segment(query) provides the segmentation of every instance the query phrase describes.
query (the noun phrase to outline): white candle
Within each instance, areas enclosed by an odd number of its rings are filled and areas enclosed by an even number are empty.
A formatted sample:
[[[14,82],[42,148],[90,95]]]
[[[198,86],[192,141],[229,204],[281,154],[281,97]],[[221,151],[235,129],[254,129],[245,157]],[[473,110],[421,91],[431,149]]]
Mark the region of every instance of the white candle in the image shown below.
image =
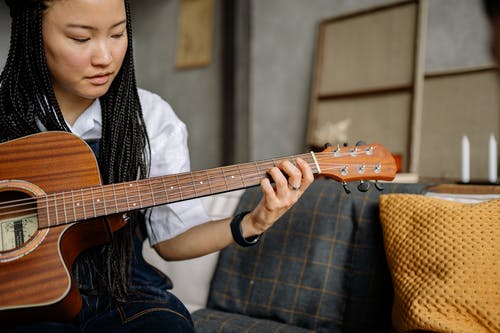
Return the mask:
[[[497,143],[494,134],[492,133],[489,138],[489,152],[488,157],[489,155],[488,172],[488,179],[490,183],[496,183],[497,179]]]
[[[470,180],[470,143],[468,138],[467,135],[463,135],[462,138],[462,165],[461,163],[462,168],[461,179],[463,183],[468,183]]]

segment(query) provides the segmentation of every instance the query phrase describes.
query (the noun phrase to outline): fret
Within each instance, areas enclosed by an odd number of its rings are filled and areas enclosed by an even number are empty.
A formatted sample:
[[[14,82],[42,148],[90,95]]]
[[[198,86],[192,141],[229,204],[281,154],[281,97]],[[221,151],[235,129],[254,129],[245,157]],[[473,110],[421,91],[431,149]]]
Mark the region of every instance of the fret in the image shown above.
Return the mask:
[[[102,204],[104,211],[104,215],[107,216],[108,214],[106,204],[106,200],[104,194],[104,187],[101,186],[99,189],[101,193],[102,199]]]
[[[172,176],[165,178],[169,180],[169,181],[166,186],[167,187],[169,192],[170,192],[169,199],[170,197],[169,202],[173,202],[178,201],[182,198],[182,193],[181,195],[178,181],[177,176]]]
[[[125,186],[124,184],[121,186],[113,186],[113,191],[115,195],[115,206],[117,207],[117,211],[115,212],[120,212],[129,211],[129,207],[128,198],[126,192]]]
[[[81,193],[82,199],[82,208],[84,216],[84,219],[87,219],[92,214],[89,214],[88,209],[88,203],[87,205],[88,198],[86,198],[86,192],[82,189]]]
[[[53,221],[54,218],[52,216],[52,201],[51,199],[52,195],[47,195],[46,198],[46,208],[47,222],[49,226],[55,225],[55,223]]]
[[[43,201],[45,206],[44,209],[39,209],[40,215],[40,216],[44,216],[46,225],[48,228],[50,225],[49,214],[48,205],[48,201],[47,196],[44,196],[42,201],[40,204],[41,207],[43,207]]]
[[[62,194],[63,208],[64,212],[65,222],[68,222],[68,218],[66,210],[65,194],[65,192],[62,192]]]
[[[139,199],[139,206],[141,207],[145,207],[150,206],[153,199],[152,197],[152,193],[150,189],[149,182],[148,180],[144,180],[140,181],[136,181],[136,187]]]
[[[136,196],[138,199],[138,203],[139,203],[138,207],[137,206],[136,204],[135,207],[138,208],[140,207],[143,207],[142,200],[142,198],[140,194],[141,193],[140,191],[139,184],[136,180],[134,183],[135,183]]]
[[[113,196],[114,200],[113,199],[115,206],[115,212],[113,213],[117,213],[120,212],[120,209],[118,208],[117,197],[116,191],[116,187],[113,183],[111,186],[113,192]]]
[[[255,162],[255,165],[257,172],[259,175],[262,174],[261,165],[262,163]],[[269,169],[268,167],[266,170],[266,176]]]
[[[131,210],[130,205],[129,197],[127,191],[127,186],[125,182],[123,185],[124,196],[126,200],[127,208],[128,212],[129,211]]]
[[[244,187],[246,187],[245,178],[242,173],[241,168],[240,166],[238,169],[240,177],[242,181]]]
[[[197,187],[195,183],[194,177],[192,172],[190,173],[189,174],[191,179],[191,183],[193,188],[194,194],[194,196],[198,196],[197,189]]]
[[[222,168],[228,171],[227,173],[226,180],[228,184],[228,188],[232,190],[244,187],[243,182],[241,178],[237,169],[236,168],[236,171],[234,166],[230,166]]]
[[[184,173],[177,176],[178,181],[179,179],[182,197],[181,199],[184,200],[189,199],[195,197],[196,192],[191,176],[192,178],[191,173]]]
[[[56,225],[59,225],[58,211],[57,208],[57,197],[56,195],[52,195],[53,201],[53,206],[52,206],[54,210],[56,222]]]
[[[226,191],[227,190],[229,190],[229,185],[228,185],[226,176],[224,170],[224,168],[217,168],[217,170],[221,171],[223,181],[224,181]]]
[[[91,201],[93,212],[93,217],[97,216],[97,214],[95,204],[93,192],[93,189],[91,188],[89,189],[91,196]]]
[[[211,183],[209,175],[208,170],[205,170],[205,174],[207,181],[208,185],[210,194],[211,194],[215,193],[213,192]]]
[[[87,217],[85,206],[85,199],[83,193],[83,189],[80,190],[80,195],[81,203],[76,202],[76,206],[81,208],[83,217],[84,221],[85,219],[86,221]]]
[[[74,192],[72,189],[71,194],[72,200],[71,198],[72,203],[73,213],[73,217],[72,221],[76,221],[78,220],[77,217],[75,206]]]
[[[246,163],[241,165],[240,169],[240,173],[242,173],[244,178],[243,180],[244,186],[244,187],[248,187],[253,186],[260,183],[262,176],[258,171],[255,165],[255,163]]]
[[[155,200],[159,201],[158,204],[164,204],[169,202],[169,198],[165,186],[163,179],[159,178],[155,179],[153,183],[153,187],[155,192],[155,196],[157,196],[157,200],[156,198]]]
[[[141,207],[145,207],[154,206],[154,194],[152,190],[151,183],[150,181],[146,179],[147,180],[138,181],[139,194],[141,201]]]
[[[177,175],[175,175],[179,189],[180,200],[183,200],[182,188],[180,187],[179,176]]]
[[[169,200],[170,202],[168,192],[165,182],[166,178],[162,178],[161,182],[163,186],[163,191],[165,194],[166,199],[167,203]]]
[[[199,197],[211,194],[209,187],[210,180],[206,177],[206,172],[202,171],[191,172],[191,178],[192,184],[194,191],[194,195],[191,197]]]
[[[138,199],[137,191],[137,187],[131,182],[129,182],[127,187],[126,190],[127,194],[126,194],[128,199],[132,206],[132,210],[133,210],[137,209],[138,205],[137,199]]]
[[[228,173],[227,167],[223,167],[222,169],[221,167],[222,172],[224,175],[224,180],[226,183],[226,187],[228,190],[232,189],[231,184],[229,180],[230,179],[234,179],[234,176]]]
[[[193,173],[192,173],[194,180],[194,181],[196,196],[205,196],[211,194],[209,183],[210,183],[209,179],[206,176],[206,172],[202,171],[198,171]]]
[[[152,186],[152,182],[150,181],[146,182],[148,183],[151,195],[152,201],[153,206],[156,206],[155,195],[154,195],[155,193]]]
[[[208,177],[210,180],[211,186],[213,193],[219,193],[227,191],[229,189],[228,188],[225,176],[224,178],[224,173],[221,168],[217,168],[215,169],[207,170]]]

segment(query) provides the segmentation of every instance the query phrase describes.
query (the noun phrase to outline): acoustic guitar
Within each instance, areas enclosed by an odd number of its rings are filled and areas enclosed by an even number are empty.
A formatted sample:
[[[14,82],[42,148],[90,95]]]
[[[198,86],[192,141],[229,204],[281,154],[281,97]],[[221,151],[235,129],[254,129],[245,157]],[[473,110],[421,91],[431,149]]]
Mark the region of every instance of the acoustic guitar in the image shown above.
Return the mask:
[[[81,308],[82,302],[79,292],[72,282],[71,267],[76,257],[85,249],[110,241],[111,234],[125,225],[127,212],[164,204],[205,196],[258,185],[269,169],[285,158],[235,165],[102,186],[96,159],[91,149],[84,141],[70,133],[62,132],[44,132],[0,144],[0,321],[3,325],[42,320],[64,321],[73,319]],[[395,161],[388,150],[377,144],[347,147],[330,147],[321,152],[286,157],[293,162],[299,156],[309,164],[315,175],[323,175],[341,182],[360,180],[392,180],[396,173]]]

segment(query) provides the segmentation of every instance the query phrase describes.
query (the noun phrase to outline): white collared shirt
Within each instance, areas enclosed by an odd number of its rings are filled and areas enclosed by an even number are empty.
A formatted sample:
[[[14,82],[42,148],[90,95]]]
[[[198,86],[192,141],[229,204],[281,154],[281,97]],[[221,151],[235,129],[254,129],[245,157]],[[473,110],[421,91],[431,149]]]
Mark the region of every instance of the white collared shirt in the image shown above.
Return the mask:
[[[187,130],[185,125],[177,116],[169,104],[158,95],[142,89],[137,89],[150,142],[151,154],[150,177],[154,177],[183,172],[191,170],[187,142]],[[153,245],[176,236],[196,225],[206,222],[209,218],[200,199],[193,199],[147,209],[145,216],[150,218],[145,220],[150,244]],[[102,123],[101,106],[99,100],[96,100],[80,115],[72,126],[68,125],[72,132],[83,139],[101,139]],[[39,128],[44,131],[44,126],[38,121]]]

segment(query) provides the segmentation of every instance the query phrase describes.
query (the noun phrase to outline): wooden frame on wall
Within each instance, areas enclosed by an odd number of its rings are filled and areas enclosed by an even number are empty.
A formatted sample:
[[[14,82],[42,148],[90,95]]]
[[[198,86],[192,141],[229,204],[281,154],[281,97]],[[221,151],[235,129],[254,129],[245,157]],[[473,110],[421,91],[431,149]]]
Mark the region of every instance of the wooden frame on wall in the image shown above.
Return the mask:
[[[352,145],[358,140],[381,143],[393,152],[401,154],[403,158],[403,171],[411,171],[418,166],[413,165],[412,156],[419,151],[413,148],[419,139],[413,126],[418,125],[420,117],[422,81],[423,45],[422,39],[426,11],[422,9],[424,1],[413,0],[397,2],[371,8],[322,21],[319,26],[310,114],[307,135],[307,143],[314,148],[330,141],[317,135],[328,133],[328,127],[335,131],[336,125],[348,120],[347,137]],[[335,144],[341,142],[328,142]]]

